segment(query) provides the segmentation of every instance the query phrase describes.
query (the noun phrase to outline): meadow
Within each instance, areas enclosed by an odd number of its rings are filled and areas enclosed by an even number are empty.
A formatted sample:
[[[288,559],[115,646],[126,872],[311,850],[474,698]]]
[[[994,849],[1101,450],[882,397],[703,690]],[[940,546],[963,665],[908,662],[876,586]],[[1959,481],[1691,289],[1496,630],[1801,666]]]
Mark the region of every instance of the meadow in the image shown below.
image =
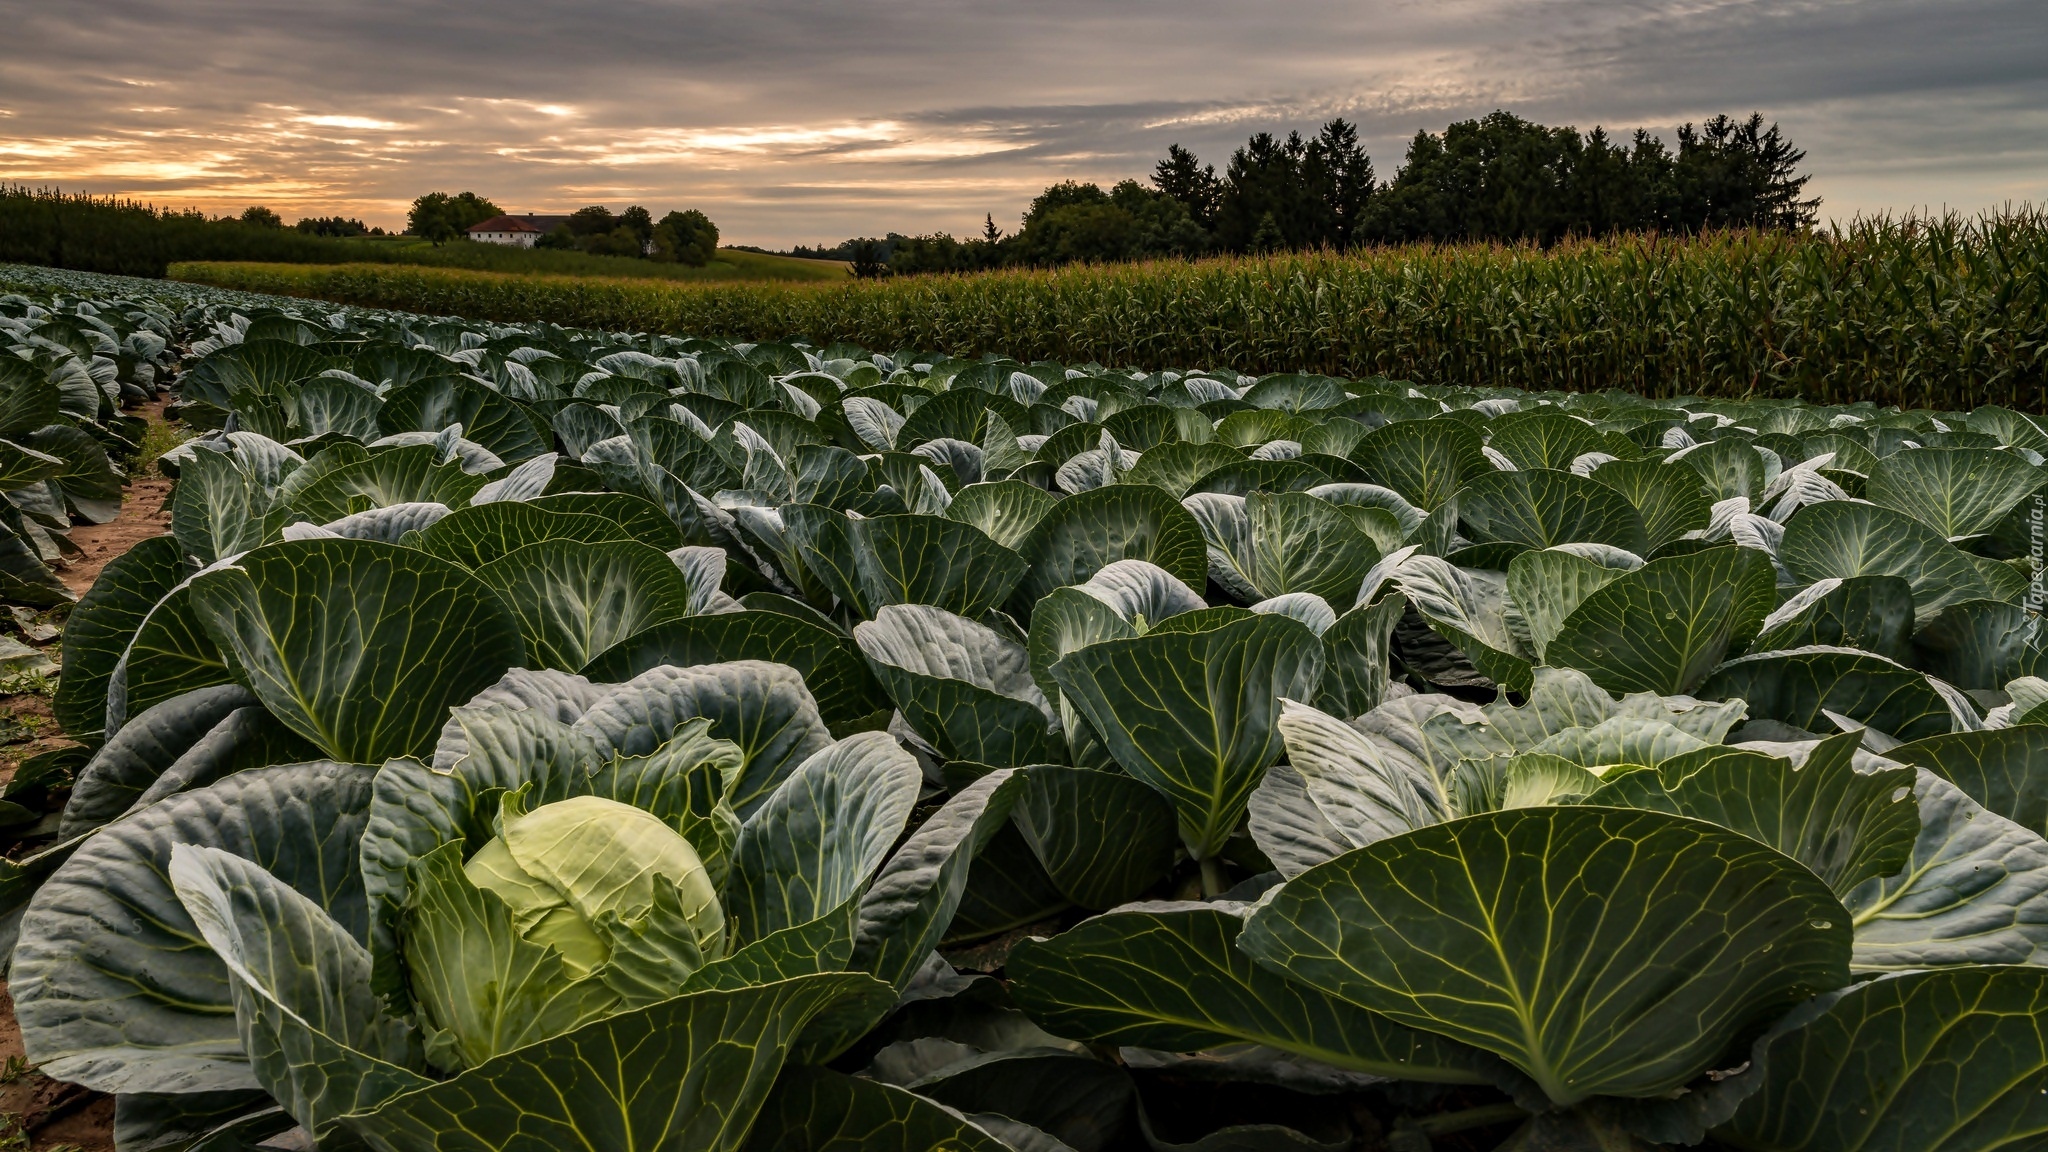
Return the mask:
[[[820,284],[752,283],[682,284],[612,278],[507,275],[448,268],[185,262],[171,267],[172,278],[224,287],[441,315],[750,340],[799,336],[818,341],[1149,367],[1199,363],[1243,372],[1304,371],[1355,377],[1382,375],[1435,384],[1678,395],[1797,398],[1816,404],[1864,401],[1953,411],[1991,404],[2036,411],[2048,406],[2048,216],[2029,208],[1986,217],[1860,220],[1833,233],[1720,232],[1693,238],[1632,236],[1551,246],[1420,245],[1363,251],[1105,265]]]

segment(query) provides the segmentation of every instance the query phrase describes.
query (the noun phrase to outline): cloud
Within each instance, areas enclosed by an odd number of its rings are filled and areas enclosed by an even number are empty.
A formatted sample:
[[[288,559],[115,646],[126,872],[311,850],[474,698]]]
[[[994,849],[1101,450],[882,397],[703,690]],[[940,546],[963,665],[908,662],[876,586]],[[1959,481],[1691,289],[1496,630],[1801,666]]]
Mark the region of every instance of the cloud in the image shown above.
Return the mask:
[[[1544,122],[1660,130],[1719,112],[1765,111],[1803,147],[1831,214],[1942,204],[1975,211],[2011,199],[2048,200],[2048,27],[2035,0],[1342,0],[1123,0],[1115,6],[1077,0],[877,0],[859,5],[812,0],[620,0],[599,10],[555,0],[504,0],[485,7],[448,0],[103,0],[89,22],[41,0],[0,0],[10,42],[0,133],[0,178],[231,211],[260,200],[286,215],[342,212],[391,226],[420,191],[475,189],[511,210],[569,209],[588,202],[704,208],[734,241],[779,244],[882,231],[975,230],[985,212],[1007,225],[1046,182],[1143,176],[1169,143],[1181,142],[1220,166],[1252,130],[1305,128],[1339,114],[1357,121],[1382,175],[1394,172],[1412,134],[1503,106]]]
[[[317,127],[388,131],[404,127],[395,122],[366,117],[339,115],[302,115],[289,118],[292,122]]]

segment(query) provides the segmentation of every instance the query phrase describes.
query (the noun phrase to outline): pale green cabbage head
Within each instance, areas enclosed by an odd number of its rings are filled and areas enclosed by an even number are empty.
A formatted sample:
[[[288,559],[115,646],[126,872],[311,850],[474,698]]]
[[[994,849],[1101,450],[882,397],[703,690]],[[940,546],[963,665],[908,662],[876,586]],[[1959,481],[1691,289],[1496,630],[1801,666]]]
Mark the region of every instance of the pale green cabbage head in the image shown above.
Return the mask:
[[[594,796],[577,796],[523,812],[515,796],[506,798],[500,832],[463,866],[471,883],[500,897],[512,909],[515,929],[527,940],[558,949],[573,979],[589,974],[611,959],[608,924],[641,922],[654,910],[657,886],[670,886],[706,960],[723,953],[725,919],[706,867],[689,842],[656,816],[626,804]]]

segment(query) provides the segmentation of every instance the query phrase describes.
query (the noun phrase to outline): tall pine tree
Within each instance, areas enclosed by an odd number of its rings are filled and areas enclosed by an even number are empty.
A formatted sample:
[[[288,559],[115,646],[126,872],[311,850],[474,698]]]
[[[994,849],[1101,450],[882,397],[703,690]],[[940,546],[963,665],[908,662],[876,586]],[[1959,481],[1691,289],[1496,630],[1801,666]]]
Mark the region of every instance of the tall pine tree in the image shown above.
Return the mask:
[[[1192,153],[1177,143],[1169,146],[1167,157],[1156,164],[1152,180],[1154,187],[1184,205],[1192,219],[1205,230],[1214,230],[1221,188],[1212,165],[1201,165]]]

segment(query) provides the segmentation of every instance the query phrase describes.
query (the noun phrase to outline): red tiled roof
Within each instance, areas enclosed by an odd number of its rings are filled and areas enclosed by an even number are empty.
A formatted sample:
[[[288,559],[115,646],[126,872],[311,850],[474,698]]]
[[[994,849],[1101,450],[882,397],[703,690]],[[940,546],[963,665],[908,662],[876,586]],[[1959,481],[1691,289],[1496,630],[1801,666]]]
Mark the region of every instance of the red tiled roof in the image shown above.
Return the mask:
[[[525,220],[517,217],[501,215],[470,226],[467,231],[472,233],[487,232],[538,232],[542,230]]]

